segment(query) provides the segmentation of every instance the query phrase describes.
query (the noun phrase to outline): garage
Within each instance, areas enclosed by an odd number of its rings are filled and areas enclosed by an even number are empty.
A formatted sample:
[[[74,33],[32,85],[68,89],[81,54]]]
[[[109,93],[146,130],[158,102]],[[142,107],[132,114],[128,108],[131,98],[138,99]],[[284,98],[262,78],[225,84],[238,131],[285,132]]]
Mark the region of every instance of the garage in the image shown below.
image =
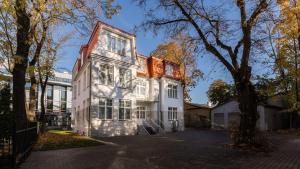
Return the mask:
[[[224,113],[215,113],[214,116],[214,126],[219,127],[225,128],[224,127]]]

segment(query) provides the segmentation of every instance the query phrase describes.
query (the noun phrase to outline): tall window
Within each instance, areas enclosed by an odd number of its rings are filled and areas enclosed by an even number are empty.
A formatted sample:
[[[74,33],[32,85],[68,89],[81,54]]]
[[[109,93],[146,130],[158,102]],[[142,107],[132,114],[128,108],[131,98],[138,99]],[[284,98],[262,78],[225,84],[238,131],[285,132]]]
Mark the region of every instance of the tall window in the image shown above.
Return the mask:
[[[47,85],[47,112],[53,112],[53,86],[51,85]]]
[[[171,76],[173,75],[173,66],[170,64],[166,64],[166,68],[165,66],[166,71],[165,69],[166,75]]]
[[[109,85],[113,85],[114,73],[114,67],[110,65],[100,65],[100,84]]]
[[[137,107],[137,118],[140,119],[145,119],[146,118],[146,114],[145,107]]]
[[[125,39],[119,38],[109,35],[108,34],[108,38],[107,49],[111,52],[117,53],[117,54],[125,56],[126,52],[126,47],[127,43]]]
[[[139,65],[138,70],[141,71],[145,71],[146,66],[146,62],[145,59],[141,58],[139,60]]]
[[[145,96],[146,94],[146,83],[144,81],[140,80],[138,82],[137,80],[136,89],[136,94],[139,96]]]
[[[177,120],[177,107],[168,107],[168,119],[171,120]]]
[[[168,98],[177,98],[177,85],[169,84],[168,85]]]
[[[104,98],[100,98],[99,101],[99,119],[112,119],[112,107],[113,109],[112,99]]]
[[[131,118],[131,100],[119,100],[119,120],[126,120]]]
[[[66,109],[67,105],[66,107],[67,103],[67,87],[61,87],[61,89],[60,94],[61,92],[60,99],[60,111],[62,112],[66,112]]]
[[[81,87],[81,81],[79,79],[78,84],[78,96],[80,96],[80,92],[81,88],[80,85]]]
[[[83,88],[84,91],[86,87],[86,71],[83,72],[84,75]]]
[[[119,70],[120,82],[120,87],[125,88],[129,88],[131,85],[131,70],[127,69],[120,68]]]
[[[73,91],[73,98],[76,99],[77,91],[77,85],[75,84],[73,88],[74,88]]]

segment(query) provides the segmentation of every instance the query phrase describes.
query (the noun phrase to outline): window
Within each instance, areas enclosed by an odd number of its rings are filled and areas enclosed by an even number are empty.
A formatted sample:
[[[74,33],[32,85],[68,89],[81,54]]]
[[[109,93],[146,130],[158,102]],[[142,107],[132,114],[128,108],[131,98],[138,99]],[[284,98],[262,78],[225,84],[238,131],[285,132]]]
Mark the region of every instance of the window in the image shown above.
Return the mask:
[[[168,98],[177,98],[177,85],[168,84]]]
[[[146,65],[145,59],[141,58],[139,60],[139,65],[138,70],[141,71],[145,71]]]
[[[113,85],[114,73],[114,67],[110,65],[100,65],[100,84],[109,85]]]
[[[108,41],[107,46],[108,44],[107,49],[111,52],[113,52],[123,56],[125,56],[126,52],[126,47],[127,43],[125,39],[119,38],[109,35],[108,36]]]
[[[145,119],[146,117],[145,107],[137,107],[137,118],[140,119]]]
[[[75,84],[73,88],[74,88],[73,93],[73,98],[76,99],[77,91],[77,85]]]
[[[67,103],[67,87],[61,87],[61,89],[60,94],[61,92],[60,98],[61,96],[60,101],[60,111],[62,112],[66,112],[66,109],[67,105],[66,107]]]
[[[168,119],[171,120],[177,120],[177,107],[168,107]]]
[[[99,114],[98,118],[101,119],[112,119],[112,99],[104,98],[100,98],[99,101],[99,112],[98,116]]]
[[[84,71],[83,75],[84,73],[84,77],[83,88],[84,91],[86,87],[86,71]]]
[[[129,88],[131,85],[131,71],[132,70],[126,69],[121,68],[120,70],[119,68],[120,83],[120,87],[125,88]]]
[[[171,76],[173,76],[173,66],[169,64],[166,64],[166,69],[165,67],[166,71],[165,69],[166,75]]]
[[[47,112],[53,112],[53,86],[51,85],[47,85]]]
[[[131,100],[119,100],[119,120],[127,120],[131,118]]]
[[[89,87],[90,79],[90,68],[88,65],[87,69],[86,74],[87,81],[86,79],[86,87],[88,88]]]
[[[81,81],[79,79],[78,84],[78,96],[80,96],[80,91],[81,89],[80,84],[81,86]]]
[[[140,80],[138,82],[137,80],[136,90],[136,94],[139,96],[145,96],[146,94],[146,83],[144,81]]]

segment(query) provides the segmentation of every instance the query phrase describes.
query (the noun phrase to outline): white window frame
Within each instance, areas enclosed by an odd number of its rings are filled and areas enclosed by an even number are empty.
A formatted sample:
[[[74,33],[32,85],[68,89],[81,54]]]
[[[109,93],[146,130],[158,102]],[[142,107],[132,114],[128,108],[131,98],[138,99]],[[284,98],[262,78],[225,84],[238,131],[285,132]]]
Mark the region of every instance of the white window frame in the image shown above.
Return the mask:
[[[177,99],[178,97],[178,85],[172,84],[168,84],[167,87],[168,98],[172,98]]]
[[[132,78],[132,74],[131,69],[121,68],[119,70],[119,87],[124,88],[130,88],[131,86]]]
[[[121,99],[119,101],[119,112],[118,119],[121,121],[126,120],[130,120],[132,115],[131,116],[132,112],[132,108],[131,110],[132,102],[131,100]],[[129,119],[126,113],[126,111],[129,111]],[[123,114],[123,118],[121,118],[121,114]]]
[[[126,53],[127,41],[125,37],[117,37],[112,35],[108,33],[107,36],[107,50],[113,53],[114,53],[118,54],[122,56],[126,56]]]
[[[137,115],[136,113],[137,116],[137,119],[146,119],[146,107],[144,106],[140,106],[136,108]]]
[[[140,58],[139,61],[139,65],[138,70],[141,71],[145,71],[146,65],[146,59],[142,58]]]
[[[165,72],[167,76],[173,76],[173,72],[174,70],[173,65],[169,64],[166,64],[165,68]]]
[[[102,120],[112,120],[113,118],[113,99],[107,98],[99,98],[98,109],[98,118]],[[104,117],[101,117],[100,112],[100,108],[104,108]],[[108,118],[108,111],[109,107],[111,110],[111,116],[112,117]],[[100,104],[101,100],[104,104]],[[111,102],[111,104],[107,104],[110,102]]]
[[[177,107],[168,107],[168,120],[172,120],[171,121],[179,119],[178,118],[178,111]]]
[[[99,68],[99,83],[102,85],[113,85],[114,83],[114,66],[112,65],[105,64],[101,64]],[[110,80],[112,81],[109,81],[109,75],[111,79]],[[102,82],[102,77],[103,79],[103,80]],[[105,76],[103,77],[101,76]]]
[[[137,96],[146,96],[146,82],[142,80],[138,80],[136,84],[136,92]]]

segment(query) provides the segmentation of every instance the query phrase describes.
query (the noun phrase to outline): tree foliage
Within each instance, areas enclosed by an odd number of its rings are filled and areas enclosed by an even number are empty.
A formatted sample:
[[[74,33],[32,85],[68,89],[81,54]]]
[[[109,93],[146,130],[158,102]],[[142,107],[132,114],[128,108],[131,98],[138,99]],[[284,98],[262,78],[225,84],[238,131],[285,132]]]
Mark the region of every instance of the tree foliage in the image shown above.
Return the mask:
[[[274,40],[276,45],[276,51],[274,51],[275,55],[277,56],[275,64],[275,70],[278,74],[277,78],[281,80],[281,85],[283,88],[288,99],[290,109],[289,111],[300,111],[300,2],[296,0],[277,0],[280,10],[280,14],[279,18],[277,22],[275,22],[275,26],[272,33],[278,35],[278,38]]]
[[[234,97],[234,86],[231,85],[226,83],[225,81],[219,79],[214,81],[213,82],[210,86],[207,92],[207,97],[208,95],[209,101],[210,101],[215,105],[219,105],[224,103],[228,101],[232,98]]]
[[[0,138],[5,138],[9,139],[11,137],[13,121],[13,115],[10,105],[11,107],[11,89],[8,83],[1,83],[0,90]]]
[[[180,34],[174,38],[170,41],[166,43],[160,44],[151,54],[151,55],[168,60],[177,64],[180,66],[180,72],[183,78],[184,97],[185,101],[190,101],[191,99],[189,95],[190,90],[195,87],[202,76],[202,72],[198,69],[197,60],[195,53],[196,48],[196,44],[191,41],[190,37],[187,36],[183,34]]]

